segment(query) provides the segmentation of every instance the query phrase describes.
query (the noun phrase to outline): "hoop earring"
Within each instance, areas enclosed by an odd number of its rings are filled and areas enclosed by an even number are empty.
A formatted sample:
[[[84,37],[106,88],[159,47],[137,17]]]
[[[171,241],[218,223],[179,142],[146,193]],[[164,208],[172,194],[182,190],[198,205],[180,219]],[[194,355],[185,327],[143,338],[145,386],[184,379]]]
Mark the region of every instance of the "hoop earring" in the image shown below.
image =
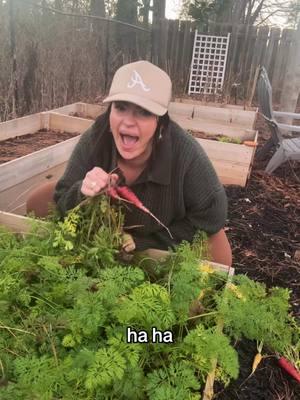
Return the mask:
[[[159,133],[158,140],[161,140],[163,136],[162,133],[162,127],[160,127]]]

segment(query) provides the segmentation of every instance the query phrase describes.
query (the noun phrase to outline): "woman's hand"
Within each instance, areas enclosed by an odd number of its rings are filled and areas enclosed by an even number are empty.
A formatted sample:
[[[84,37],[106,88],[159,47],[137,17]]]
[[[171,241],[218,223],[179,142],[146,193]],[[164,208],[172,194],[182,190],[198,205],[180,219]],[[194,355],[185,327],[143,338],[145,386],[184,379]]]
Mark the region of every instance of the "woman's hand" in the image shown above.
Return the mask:
[[[93,169],[88,172],[83,180],[81,188],[81,193],[88,197],[93,197],[97,195],[102,190],[107,186],[116,184],[118,179],[118,174],[109,174],[102,169],[98,167],[94,167]]]
[[[135,250],[136,248],[136,246],[133,238],[132,235],[131,235],[127,233],[123,233],[122,238],[122,250],[123,248],[124,252],[129,253]]]

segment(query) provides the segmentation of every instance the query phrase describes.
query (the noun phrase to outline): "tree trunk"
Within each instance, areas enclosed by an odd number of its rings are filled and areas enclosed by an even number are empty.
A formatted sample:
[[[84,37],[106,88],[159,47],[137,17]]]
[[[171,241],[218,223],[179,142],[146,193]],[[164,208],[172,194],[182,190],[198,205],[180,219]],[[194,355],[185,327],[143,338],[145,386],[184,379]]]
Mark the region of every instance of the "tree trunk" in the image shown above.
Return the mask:
[[[283,111],[295,112],[300,91],[300,23],[299,21],[297,29],[294,34],[294,41],[291,47],[287,70],[284,81],[283,88],[280,100],[280,110]],[[290,119],[283,121],[290,124],[293,120]]]
[[[163,19],[165,19],[165,15],[166,1],[164,0],[153,0],[153,11],[152,34],[152,46],[151,55],[152,61],[153,63],[159,65],[157,66],[163,67],[161,64],[160,54],[159,47],[160,49],[161,28],[163,23]]]
[[[160,20],[165,18],[166,0],[153,0],[153,21],[154,23],[156,19]]]
[[[12,99],[12,118],[16,118],[17,114],[18,104],[18,98],[17,75],[17,68],[16,51],[15,28],[15,0],[10,0],[9,6],[10,30],[10,47],[11,69],[11,77]]]
[[[107,76],[107,72],[109,60],[109,28],[108,30],[109,23],[101,20],[93,20],[91,23],[91,37],[95,44],[96,54],[96,62],[99,67],[99,72],[97,75],[97,85],[101,91],[106,90],[107,82],[108,78]],[[105,17],[105,5],[104,0],[90,0],[90,15],[102,17]]]
[[[116,28],[116,40],[120,47],[123,54],[123,59],[125,63],[133,61],[137,59],[137,31],[129,27],[118,25]],[[116,8],[116,19],[135,25],[137,24],[138,16],[138,0],[133,0],[125,2],[122,0],[118,0]]]
[[[143,0],[143,7],[141,11],[141,14],[143,18],[143,26],[146,28],[148,28],[149,24],[149,12],[151,8],[150,5],[150,0]]]

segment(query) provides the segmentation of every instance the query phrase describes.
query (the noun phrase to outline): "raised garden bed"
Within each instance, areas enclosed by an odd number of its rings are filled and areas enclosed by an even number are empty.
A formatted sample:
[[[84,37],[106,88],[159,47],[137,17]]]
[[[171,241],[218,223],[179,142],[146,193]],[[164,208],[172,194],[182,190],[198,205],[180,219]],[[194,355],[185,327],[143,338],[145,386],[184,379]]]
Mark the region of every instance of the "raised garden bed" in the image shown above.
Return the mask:
[[[194,104],[175,102],[171,102],[169,106],[169,113],[172,119],[179,123],[185,129],[199,130],[200,129],[208,134],[215,135],[225,135],[231,137],[239,138],[242,140],[252,140],[254,135],[253,128],[256,120],[257,112],[232,108],[225,108],[209,106],[205,106]],[[52,110],[52,111],[63,114],[78,117],[90,119],[94,119],[106,110],[106,106],[78,102]]]
[[[41,130],[49,130],[57,132],[80,133],[84,132],[91,124],[92,122],[82,118],[77,118],[60,114],[55,112],[44,112],[35,114],[0,123],[0,142],[6,141],[8,139],[19,137],[37,132]]]
[[[37,132],[20,136],[13,138],[7,139],[1,142],[0,155],[0,164],[2,164],[13,160],[32,153],[42,149],[61,142],[76,136],[79,135],[79,132],[69,132],[53,131],[45,129],[42,129]]]
[[[229,137],[222,143],[209,143],[203,139],[199,139],[199,143],[201,144],[211,160],[223,184],[231,184],[245,186],[250,172],[255,151],[255,147],[249,147],[237,145],[239,141],[241,145],[244,141],[257,142],[257,133],[253,128],[256,120],[257,114],[256,110],[245,110],[233,108],[224,108],[177,102],[170,102],[169,111],[171,118],[188,131],[197,132],[202,131],[205,135],[205,139],[220,137]],[[76,113],[85,118],[98,116],[104,109],[102,106],[83,103],[76,103],[54,110],[57,112],[75,115]]]
[[[48,146],[48,139],[53,140],[49,131],[47,133],[46,147],[32,153],[5,163],[0,166],[0,210],[13,212],[19,214],[25,214],[25,205],[29,192],[37,186],[46,181],[52,179],[57,179],[62,175],[67,161],[74,147],[79,139],[78,133],[83,133],[93,122],[86,119],[77,118],[54,113],[42,113],[6,122],[0,123],[0,140],[3,141],[8,139],[23,140],[22,136],[38,131],[42,129],[54,131],[56,141],[57,132],[65,132],[73,136],[76,132],[76,136],[55,145]]]
[[[79,138],[79,135],[65,141],[66,136],[73,136],[83,132],[92,124],[92,120],[64,115],[57,112],[46,112],[6,122],[0,123],[0,140],[5,144],[2,156],[4,162],[0,167],[0,210],[13,212],[19,214],[24,214],[26,200],[30,191],[46,180],[59,178],[62,174],[66,164]],[[251,169],[255,148],[239,144],[213,141],[199,138],[198,140],[210,158],[222,183],[245,186]],[[25,149],[22,142],[29,133],[31,139],[35,140],[30,154],[19,157]],[[257,134],[252,130],[253,134],[247,138],[256,142]],[[42,134],[43,140],[37,140],[41,138],[39,130],[49,131]],[[17,144],[14,148],[15,157],[12,153],[12,143]],[[61,141],[61,143],[49,146],[52,142]],[[10,158],[18,158],[5,163]],[[61,135],[57,132],[66,132]],[[65,110],[71,110],[66,106]],[[31,151],[27,148],[26,152]],[[21,141],[20,149],[18,148]]]
[[[62,114],[77,117],[95,120],[97,117],[107,109],[107,106],[103,105],[91,104],[81,102],[77,102],[72,104],[60,107],[50,111]]]

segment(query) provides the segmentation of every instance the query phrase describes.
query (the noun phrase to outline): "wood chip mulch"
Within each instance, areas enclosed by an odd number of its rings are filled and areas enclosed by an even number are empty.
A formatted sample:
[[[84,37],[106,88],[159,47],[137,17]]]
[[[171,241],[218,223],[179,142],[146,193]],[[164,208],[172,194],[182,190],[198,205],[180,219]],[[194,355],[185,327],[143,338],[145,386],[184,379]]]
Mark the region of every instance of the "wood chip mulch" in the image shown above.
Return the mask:
[[[291,308],[296,318],[300,320],[300,189],[300,163],[286,163],[278,168],[272,175],[265,174],[264,170],[271,155],[270,153],[263,162],[255,159],[251,175],[246,187],[228,186],[226,188],[229,204],[227,231],[233,250],[235,273],[241,273],[246,274],[251,278],[264,283],[268,286],[277,286],[289,288],[291,292]],[[252,377],[245,381],[251,372],[251,368],[256,349],[256,344],[248,341],[242,341],[236,345],[239,354],[240,366],[240,377],[225,389],[216,384],[216,399],[221,400],[300,400],[300,385],[280,369],[274,356],[264,359]],[[259,136],[259,143],[262,144],[269,135],[267,128],[259,118],[258,122]]]

